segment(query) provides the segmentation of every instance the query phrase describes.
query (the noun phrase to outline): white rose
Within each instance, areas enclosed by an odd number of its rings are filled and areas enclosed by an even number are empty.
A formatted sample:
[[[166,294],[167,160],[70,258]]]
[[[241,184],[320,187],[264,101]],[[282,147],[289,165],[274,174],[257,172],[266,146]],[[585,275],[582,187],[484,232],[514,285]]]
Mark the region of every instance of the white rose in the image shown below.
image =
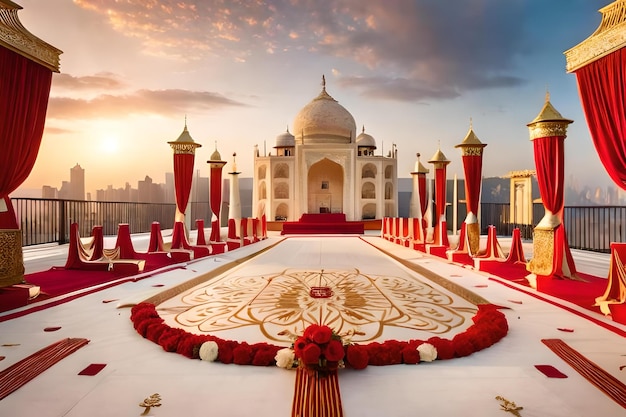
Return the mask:
[[[212,341],[207,341],[202,344],[199,351],[199,355],[202,360],[212,362],[216,360],[218,356],[218,346],[216,342]]]
[[[291,369],[293,366],[295,358],[295,355],[293,350],[289,348],[285,348],[278,351],[275,357],[276,362],[276,366],[287,369]]]
[[[431,362],[437,359],[437,352],[436,347],[429,343],[423,343],[417,347],[420,357],[420,361]]]

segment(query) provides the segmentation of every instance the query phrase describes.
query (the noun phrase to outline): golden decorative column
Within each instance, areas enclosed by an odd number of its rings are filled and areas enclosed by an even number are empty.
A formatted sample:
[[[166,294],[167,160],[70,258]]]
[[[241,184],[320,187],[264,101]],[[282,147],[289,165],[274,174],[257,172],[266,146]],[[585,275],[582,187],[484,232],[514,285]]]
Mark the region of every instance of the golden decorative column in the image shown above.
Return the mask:
[[[547,277],[554,277],[574,279],[576,274],[574,262],[569,249],[562,220],[564,201],[563,189],[564,175],[564,139],[566,138],[567,128],[573,121],[562,117],[549,101],[550,96],[547,92],[544,106],[540,113],[532,122],[528,124],[530,139],[533,143],[536,169],[540,192],[545,211],[545,215],[534,229],[533,248],[533,257],[527,265],[527,270],[532,273],[534,277],[528,277],[532,285],[538,282],[533,282],[538,276]]]
[[[462,156],[465,178],[465,187],[467,210],[467,214],[464,223],[466,232],[469,254],[474,255],[478,254],[480,246],[480,229],[479,220],[477,216],[480,203],[480,196],[482,180],[482,166],[483,150],[486,145],[480,141],[474,132],[470,123],[470,128],[462,143],[454,146],[462,150]],[[459,242],[459,247],[462,247],[463,242]]]

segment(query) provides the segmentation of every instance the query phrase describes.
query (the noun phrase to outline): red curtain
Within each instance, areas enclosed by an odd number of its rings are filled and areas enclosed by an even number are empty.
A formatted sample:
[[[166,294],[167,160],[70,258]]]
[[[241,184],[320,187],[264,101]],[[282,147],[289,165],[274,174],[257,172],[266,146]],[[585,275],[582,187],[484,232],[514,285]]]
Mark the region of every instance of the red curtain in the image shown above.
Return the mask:
[[[626,190],[626,48],[622,48],[581,68],[576,73],[582,105],[594,144],[601,160],[606,170],[615,183]]]
[[[468,215],[470,212],[477,216],[478,214],[479,203],[482,175],[482,155],[467,155],[462,156],[465,178],[466,204]]]
[[[26,179],[30,173],[36,160],[40,145],[44,127],[52,76],[52,71],[6,48],[0,47],[0,116],[0,199],[5,199],[10,206],[8,195],[20,186]],[[10,208],[8,212],[0,212],[0,229],[15,229],[19,228],[13,212]]]
[[[564,204],[564,194],[563,190],[564,180],[564,141],[565,137],[561,136],[546,137],[533,140],[535,164],[537,172],[537,179],[542,200],[545,208],[554,214],[561,217]]]
[[[426,180],[426,174],[418,174],[418,183],[419,195],[419,199],[421,214],[422,218],[424,218],[427,208],[427,203]]]
[[[445,167],[441,168],[435,168],[435,188],[436,196],[435,194],[436,214],[436,224],[440,223],[440,220],[445,213],[446,203],[446,171]]]
[[[181,213],[185,213],[189,200],[193,176],[194,163],[195,155],[188,153],[174,153],[174,170],[175,188],[177,208]]]

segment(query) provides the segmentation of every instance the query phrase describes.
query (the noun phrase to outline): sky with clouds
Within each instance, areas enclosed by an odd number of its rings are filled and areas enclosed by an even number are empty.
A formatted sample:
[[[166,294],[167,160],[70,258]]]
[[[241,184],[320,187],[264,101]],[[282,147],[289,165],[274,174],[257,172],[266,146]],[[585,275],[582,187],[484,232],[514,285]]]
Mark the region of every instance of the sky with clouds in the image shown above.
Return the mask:
[[[85,168],[87,191],[136,182],[148,175],[156,182],[164,182],[164,173],[173,171],[172,152],[167,142],[177,139],[186,121],[191,136],[202,145],[196,152],[196,168],[202,176],[208,176],[207,162],[216,145],[225,161],[237,152],[237,167],[244,177],[251,177],[254,146],[271,153],[276,137],[292,126],[296,114],[321,91],[321,77],[325,75],[328,93],[353,114],[359,131],[363,128],[377,140],[377,154],[386,154],[394,143],[398,149],[398,176],[409,177],[418,151],[426,162],[439,148],[452,161],[447,173],[463,175],[460,153],[454,146],[463,140],[471,124],[477,136],[485,143],[483,175],[503,176],[512,170],[535,169],[527,125],[540,112],[548,89],[553,106],[565,117],[574,120],[565,142],[566,176],[591,187],[611,184],[592,145],[580,103],[574,74],[566,74],[564,51],[583,41],[600,25],[600,10],[611,0],[248,0],[15,0],[23,9],[17,15],[30,32],[62,50],[60,73],[54,74],[45,130],[39,157],[23,188],[39,188],[44,184],[59,187],[76,163]]]

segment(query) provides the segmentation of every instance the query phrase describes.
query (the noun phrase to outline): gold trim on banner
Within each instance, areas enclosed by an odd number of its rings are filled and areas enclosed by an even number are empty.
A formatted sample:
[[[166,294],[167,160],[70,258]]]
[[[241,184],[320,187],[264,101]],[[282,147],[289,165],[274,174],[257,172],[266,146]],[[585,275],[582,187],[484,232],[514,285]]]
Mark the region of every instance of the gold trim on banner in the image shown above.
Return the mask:
[[[530,141],[531,140],[548,137],[566,137],[567,131],[568,123],[558,121],[556,122],[539,122],[533,126],[529,126]]]
[[[24,273],[21,230],[15,229],[4,229],[0,231],[0,288],[18,284],[23,281]]]
[[[554,258],[555,233],[554,229],[538,228],[538,227],[534,229],[533,243],[533,258],[527,263],[527,270],[536,275],[548,276],[552,274]]]
[[[566,59],[566,71],[569,73],[573,72],[625,46],[626,46],[626,0],[618,0],[599,10],[602,15],[601,23],[594,33],[582,42],[570,49],[564,52]]]
[[[50,69],[52,71],[59,72],[60,62],[60,55],[62,51],[43,41],[28,31],[21,23],[18,16],[18,12],[22,7],[8,0],[0,0],[0,45]]]

